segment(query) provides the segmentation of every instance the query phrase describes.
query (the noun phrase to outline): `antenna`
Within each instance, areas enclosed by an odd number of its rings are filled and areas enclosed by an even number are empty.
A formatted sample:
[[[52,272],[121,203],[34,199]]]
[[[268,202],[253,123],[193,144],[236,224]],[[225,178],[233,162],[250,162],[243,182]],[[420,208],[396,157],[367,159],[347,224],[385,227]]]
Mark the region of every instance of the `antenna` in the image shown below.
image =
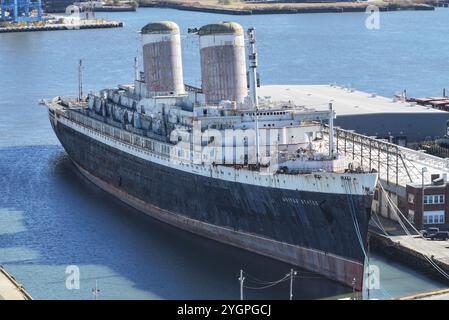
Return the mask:
[[[83,97],[83,71],[84,67],[83,65],[83,61],[81,58],[79,61],[79,81],[78,86],[79,84],[78,92],[79,90],[78,99],[80,101],[81,101]]]

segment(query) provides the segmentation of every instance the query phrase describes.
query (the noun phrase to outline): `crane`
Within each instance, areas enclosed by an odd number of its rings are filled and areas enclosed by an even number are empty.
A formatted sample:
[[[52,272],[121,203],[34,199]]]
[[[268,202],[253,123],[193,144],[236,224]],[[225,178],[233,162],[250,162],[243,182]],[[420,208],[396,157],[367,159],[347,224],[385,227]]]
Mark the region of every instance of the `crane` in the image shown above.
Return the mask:
[[[0,0],[0,4],[1,12],[0,21],[23,22],[32,22],[41,21],[43,12],[42,7],[42,0]],[[33,11],[36,11],[34,15]]]

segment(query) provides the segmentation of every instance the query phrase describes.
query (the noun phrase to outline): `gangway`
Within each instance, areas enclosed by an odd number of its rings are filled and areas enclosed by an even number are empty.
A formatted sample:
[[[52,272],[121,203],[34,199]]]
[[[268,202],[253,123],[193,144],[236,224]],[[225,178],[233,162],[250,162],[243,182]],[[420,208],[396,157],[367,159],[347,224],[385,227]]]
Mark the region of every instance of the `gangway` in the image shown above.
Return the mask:
[[[334,147],[337,153],[348,157],[353,160],[353,166],[361,168],[365,170],[374,170],[378,172],[380,179],[384,185],[392,185],[405,187],[408,184],[413,184],[422,183],[423,167],[427,168],[429,173],[449,174],[449,159],[445,159],[401,146],[382,140],[360,134],[350,130],[341,129],[336,127],[334,130]],[[329,134],[327,127],[325,134]],[[429,183],[428,178],[424,182]],[[329,139],[324,140],[329,141]]]

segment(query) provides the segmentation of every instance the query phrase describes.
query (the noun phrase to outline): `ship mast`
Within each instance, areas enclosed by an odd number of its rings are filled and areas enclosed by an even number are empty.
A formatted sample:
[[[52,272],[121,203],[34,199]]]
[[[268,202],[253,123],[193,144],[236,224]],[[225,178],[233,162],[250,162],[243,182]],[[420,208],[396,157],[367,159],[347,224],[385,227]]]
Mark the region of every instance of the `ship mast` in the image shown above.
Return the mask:
[[[329,155],[332,159],[334,156],[335,152],[334,147],[335,149],[334,142],[334,123],[335,113],[333,109],[333,105],[331,101],[329,104],[329,109],[330,113],[329,118]]]
[[[81,58],[79,61],[79,68],[78,73],[79,71],[78,80],[78,91],[79,98],[78,96],[79,101],[82,101],[83,97],[83,69],[84,69],[83,65],[83,61]]]
[[[256,118],[255,119],[255,128],[256,160],[256,164],[258,167],[260,162],[259,159],[260,155],[259,146],[259,134],[258,111],[258,107],[257,84],[257,56],[255,44],[256,40],[255,39],[254,28],[250,27],[247,32],[248,36],[249,46],[249,88],[252,107],[255,111]]]
[[[255,41],[254,27],[250,27],[247,32],[248,33],[249,47],[250,54],[249,55],[249,83],[250,95],[253,108],[257,110],[258,108],[257,85],[257,55],[255,45],[256,39]]]
[[[138,58],[136,57],[134,57],[134,73],[135,79],[136,81],[140,80],[139,73]]]

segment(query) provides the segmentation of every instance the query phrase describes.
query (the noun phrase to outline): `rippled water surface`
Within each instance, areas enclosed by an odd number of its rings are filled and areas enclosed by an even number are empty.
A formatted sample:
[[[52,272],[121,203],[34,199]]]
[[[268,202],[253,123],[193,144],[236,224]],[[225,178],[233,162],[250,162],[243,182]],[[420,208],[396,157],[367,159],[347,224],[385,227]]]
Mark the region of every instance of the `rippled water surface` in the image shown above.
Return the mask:
[[[437,95],[449,82],[449,37],[445,36],[449,29],[449,8],[430,12],[398,12],[381,14],[381,30],[371,31],[364,28],[365,14],[334,14],[243,16],[230,16],[159,9],[140,9],[135,13],[105,14],[101,16],[123,20],[126,26],[121,29],[44,32],[0,35],[0,262],[38,299],[92,299],[91,290],[97,282],[101,291],[100,298],[171,299],[239,298],[238,272],[242,268],[255,277],[267,280],[277,280],[290,270],[289,265],[210,241],[175,229],[141,215],[92,186],[78,175],[52,132],[44,108],[37,105],[39,99],[62,95],[75,95],[77,91],[77,60],[82,57],[85,62],[85,89],[94,90],[131,81],[133,76],[133,56],[140,56],[138,30],[149,21],[174,19],[180,25],[183,33],[183,55],[185,81],[200,86],[198,45],[194,36],[186,35],[187,28],[223,20],[236,20],[245,27],[256,26],[262,81],[267,84],[339,83],[389,96],[405,87],[412,95]],[[444,286],[402,266],[374,254],[371,262],[380,266],[382,290],[372,291],[372,297],[388,298]],[[352,294],[351,290],[313,274],[302,272],[294,287],[295,298],[333,298]],[[288,299],[288,282],[267,290],[245,290],[247,298]],[[67,290],[65,286],[65,268],[70,265],[78,265],[81,273],[81,290]],[[254,281],[248,278],[247,286],[258,286]]]

